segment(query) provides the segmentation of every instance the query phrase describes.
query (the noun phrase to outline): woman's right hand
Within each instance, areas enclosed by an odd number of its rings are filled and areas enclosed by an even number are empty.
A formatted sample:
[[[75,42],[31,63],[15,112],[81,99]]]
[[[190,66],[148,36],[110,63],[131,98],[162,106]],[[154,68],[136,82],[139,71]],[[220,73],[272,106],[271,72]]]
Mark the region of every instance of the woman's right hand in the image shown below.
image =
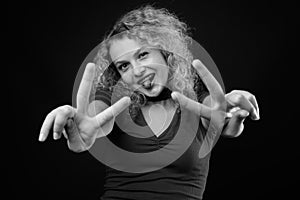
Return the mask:
[[[114,123],[112,123],[113,119],[120,113],[130,105],[130,97],[125,97],[121,98],[118,102],[107,108],[98,109],[103,111],[96,115],[92,117],[88,114],[89,100],[90,93],[92,86],[94,78],[95,70],[95,65],[92,63],[88,63],[87,65],[80,84],[77,95],[77,108],[67,105],[62,106],[55,109],[49,113],[45,119],[40,131],[39,141],[45,141],[49,134],[52,127],[53,127],[53,135],[54,139],[60,139],[62,134],[67,138],[68,146],[70,150],[77,152],[88,150],[94,143],[97,136],[102,135],[107,135],[108,133],[104,132],[103,127],[107,130],[111,130]]]

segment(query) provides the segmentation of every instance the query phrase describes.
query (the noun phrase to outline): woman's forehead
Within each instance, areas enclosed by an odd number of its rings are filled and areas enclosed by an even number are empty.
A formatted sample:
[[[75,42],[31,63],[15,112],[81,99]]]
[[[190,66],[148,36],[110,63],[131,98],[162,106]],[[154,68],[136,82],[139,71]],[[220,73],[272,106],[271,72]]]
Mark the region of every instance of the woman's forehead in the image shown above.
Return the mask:
[[[115,62],[117,60],[133,56],[136,52],[142,51],[144,49],[155,49],[158,47],[154,47],[150,45],[146,42],[143,42],[139,40],[134,38],[130,38],[126,36],[124,36],[124,37],[116,39],[110,41],[109,50],[109,54],[111,61]]]
[[[143,46],[140,42],[135,39],[127,38],[129,37],[125,36],[124,37],[112,40],[110,44],[109,53],[112,61],[114,61],[122,57],[130,54],[133,53],[139,49],[143,47]]]

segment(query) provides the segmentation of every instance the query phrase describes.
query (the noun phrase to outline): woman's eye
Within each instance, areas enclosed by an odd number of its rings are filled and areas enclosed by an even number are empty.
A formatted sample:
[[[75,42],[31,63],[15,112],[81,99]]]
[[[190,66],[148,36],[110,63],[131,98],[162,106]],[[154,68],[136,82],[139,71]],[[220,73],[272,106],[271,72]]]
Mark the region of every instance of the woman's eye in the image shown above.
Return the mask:
[[[149,53],[147,52],[143,52],[139,54],[138,58],[141,59],[146,57]]]
[[[128,63],[124,63],[118,66],[118,70],[124,72],[126,71],[128,67]]]

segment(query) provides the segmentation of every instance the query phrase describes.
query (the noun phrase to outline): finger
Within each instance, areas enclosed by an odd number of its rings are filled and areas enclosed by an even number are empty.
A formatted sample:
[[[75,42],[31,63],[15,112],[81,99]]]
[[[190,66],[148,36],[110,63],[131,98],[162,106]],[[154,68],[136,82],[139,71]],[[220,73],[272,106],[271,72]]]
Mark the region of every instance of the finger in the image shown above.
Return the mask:
[[[55,139],[59,137],[59,134],[61,134],[65,125],[66,125],[67,119],[64,115],[60,114],[58,114],[55,118],[53,129],[53,138]]]
[[[259,120],[260,118],[259,109],[258,104],[254,95],[251,95],[249,98],[249,100],[255,108],[257,116],[256,114],[256,116],[255,120]]]
[[[232,95],[236,94],[243,95],[251,102],[255,109],[256,110],[257,118],[253,119],[255,120],[258,120],[260,118],[259,113],[259,109],[258,104],[256,100],[256,97],[254,95],[247,91],[239,90],[234,90],[228,94],[229,96]]]
[[[67,142],[69,149],[74,150],[72,151],[78,152],[83,151],[85,149],[85,145],[84,142],[79,134],[77,127],[73,119],[68,118],[70,119],[67,119],[66,128],[67,135],[64,137],[67,137]]]
[[[77,95],[77,104],[78,112],[83,113],[85,113],[86,112],[89,101],[89,97],[90,93],[93,83],[95,71],[95,64],[91,63],[88,63],[85,70],[79,87]]]
[[[229,123],[228,121],[227,125],[223,131],[223,135],[232,137],[236,137],[240,135],[242,132],[244,128],[244,124],[243,123],[245,119],[246,119],[249,114],[249,112],[245,110],[240,109],[234,113],[233,114],[232,118],[230,118]]]
[[[56,116],[54,121],[53,130],[53,138],[56,139],[60,138],[63,130],[64,130],[64,126],[66,125],[68,119],[74,116],[75,111],[74,110],[71,106],[63,106],[65,107],[60,107],[57,111]]]
[[[200,60],[196,59],[197,60],[194,60],[192,64],[201,78],[205,84],[210,93],[211,97],[221,103],[223,103],[219,101],[224,101],[224,96],[223,89],[215,78],[209,71],[205,66]]]
[[[39,137],[39,141],[41,141],[42,142],[46,140],[50,131],[50,130],[52,127],[55,117],[56,110],[54,110],[48,114],[45,119],[41,128]]]
[[[240,107],[240,108],[245,110],[249,112],[251,117],[251,119],[258,119],[258,115],[256,110],[252,103],[243,95],[239,94],[234,94],[229,97],[231,98],[227,98],[228,103],[235,107]]]
[[[54,132],[53,137],[54,140],[56,140],[60,139],[63,134],[64,136],[67,140],[66,136],[66,132],[64,128],[63,128],[62,132],[57,132],[59,133]]]
[[[97,121],[97,125],[100,126],[101,126],[110,120],[115,117],[119,114],[129,106],[131,102],[130,97],[126,97],[128,96],[122,98],[114,104],[106,109],[102,112],[97,115],[94,119]]]
[[[64,139],[68,139],[68,135],[65,128],[64,128],[62,132],[64,137],[66,138]]]
[[[209,120],[210,120],[211,116],[211,108],[195,101],[178,92],[172,92],[171,96],[173,100],[177,101],[180,105],[181,106],[186,109]]]
[[[54,132],[53,135],[53,139],[56,140],[60,139],[62,134],[63,133],[58,132]]]
[[[56,140],[60,139],[63,134],[65,138],[68,139],[67,136],[67,134],[65,128],[63,128],[62,132],[54,132],[53,135],[53,139]]]
[[[70,118],[68,119],[67,120],[65,128],[66,132],[65,130],[65,138],[73,142],[74,141],[74,137],[75,139],[77,134],[78,136],[78,131],[73,119]]]

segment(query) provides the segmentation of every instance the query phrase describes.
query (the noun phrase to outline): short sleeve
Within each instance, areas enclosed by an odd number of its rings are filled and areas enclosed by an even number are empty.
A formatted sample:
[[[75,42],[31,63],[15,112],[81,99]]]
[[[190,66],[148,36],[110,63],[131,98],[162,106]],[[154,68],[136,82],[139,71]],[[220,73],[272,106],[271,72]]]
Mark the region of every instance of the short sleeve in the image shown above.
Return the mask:
[[[95,93],[93,94],[95,95],[91,95],[90,100],[90,102],[97,100],[101,101],[108,105],[109,106],[111,106],[111,99],[112,93],[109,89],[103,88],[99,88],[101,87],[97,88]]]

